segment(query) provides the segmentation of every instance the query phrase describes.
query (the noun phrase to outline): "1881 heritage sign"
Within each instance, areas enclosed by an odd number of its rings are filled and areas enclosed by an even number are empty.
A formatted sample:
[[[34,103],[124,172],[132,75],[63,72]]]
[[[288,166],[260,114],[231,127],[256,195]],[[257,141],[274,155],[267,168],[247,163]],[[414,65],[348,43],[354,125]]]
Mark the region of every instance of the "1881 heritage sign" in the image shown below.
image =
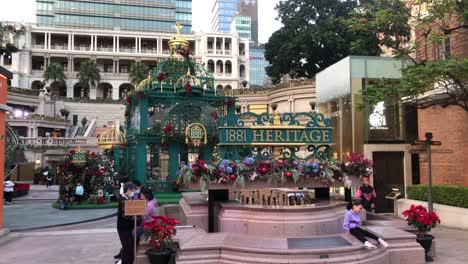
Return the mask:
[[[236,115],[229,115],[220,121],[219,132],[219,145],[222,155],[236,157],[236,151],[240,151],[239,148],[251,147],[252,154],[271,155],[275,156],[284,155],[294,156],[300,146],[304,146],[311,153],[311,157],[318,157],[325,158],[330,157],[331,151],[331,146],[333,141],[332,134],[331,120],[318,113],[310,113],[306,112],[298,113],[285,113],[281,114],[276,110],[271,114],[267,113],[259,114],[249,112]]]
[[[292,146],[296,145],[301,146],[313,144],[332,144],[332,128],[317,128],[301,126],[253,126],[251,127],[224,127],[220,128],[220,145],[250,145],[254,146],[269,145],[287,145]]]

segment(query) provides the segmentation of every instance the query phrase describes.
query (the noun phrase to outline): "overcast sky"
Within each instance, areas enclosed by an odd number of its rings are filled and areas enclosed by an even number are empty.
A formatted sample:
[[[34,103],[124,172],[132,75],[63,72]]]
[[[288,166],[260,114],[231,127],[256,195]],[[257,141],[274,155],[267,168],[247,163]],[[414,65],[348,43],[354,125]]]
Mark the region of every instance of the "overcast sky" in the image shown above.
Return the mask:
[[[0,21],[16,21],[35,22],[35,0],[0,0],[3,2],[7,2],[9,3],[3,7],[5,8],[0,8]],[[279,28],[281,27],[281,23],[275,20],[277,14],[274,7],[279,0],[258,0],[259,4],[259,42],[266,43],[270,35]],[[201,31],[208,32],[210,29],[210,23],[209,19],[210,7],[206,4],[208,0],[192,0],[193,4],[193,29],[196,31]]]

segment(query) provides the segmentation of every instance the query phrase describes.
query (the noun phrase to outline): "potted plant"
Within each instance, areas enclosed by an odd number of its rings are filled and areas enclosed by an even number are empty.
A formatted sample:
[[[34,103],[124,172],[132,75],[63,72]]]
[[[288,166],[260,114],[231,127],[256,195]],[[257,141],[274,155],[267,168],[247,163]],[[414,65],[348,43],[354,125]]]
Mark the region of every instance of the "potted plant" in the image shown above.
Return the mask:
[[[248,83],[246,80],[244,80],[240,83],[242,84],[245,89]]]
[[[402,212],[402,214],[407,222],[409,226],[412,226],[417,229],[417,242],[424,248],[426,261],[432,261],[433,259],[426,254],[430,251],[432,245],[432,241],[435,237],[427,233],[433,228],[441,221],[435,212],[428,212],[424,206],[420,205],[411,205],[410,208]]]
[[[63,117],[68,118],[68,117],[70,113],[67,109],[63,108],[61,110],[60,108],[60,112],[62,116]]]
[[[272,103],[271,106],[272,110],[275,111],[277,109],[278,105],[277,103]]]
[[[315,111],[316,109],[316,103],[314,101],[310,101],[309,104],[311,108],[312,111]]]
[[[173,238],[176,233],[175,226],[180,223],[174,218],[163,216],[153,216],[151,221],[148,221],[143,224],[143,227],[145,231],[145,238],[150,241],[151,248],[146,251],[150,263],[155,264],[168,264],[172,253],[171,245]]]

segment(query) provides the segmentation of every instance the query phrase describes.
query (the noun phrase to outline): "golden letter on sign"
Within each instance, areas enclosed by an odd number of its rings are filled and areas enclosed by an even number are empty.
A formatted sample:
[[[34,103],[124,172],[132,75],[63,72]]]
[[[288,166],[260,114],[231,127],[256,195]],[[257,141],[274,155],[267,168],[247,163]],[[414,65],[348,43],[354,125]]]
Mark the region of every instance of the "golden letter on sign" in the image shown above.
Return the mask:
[[[256,142],[263,141],[263,134],[262,132],[264,131],[260,130],[253,130],[253,142]]]

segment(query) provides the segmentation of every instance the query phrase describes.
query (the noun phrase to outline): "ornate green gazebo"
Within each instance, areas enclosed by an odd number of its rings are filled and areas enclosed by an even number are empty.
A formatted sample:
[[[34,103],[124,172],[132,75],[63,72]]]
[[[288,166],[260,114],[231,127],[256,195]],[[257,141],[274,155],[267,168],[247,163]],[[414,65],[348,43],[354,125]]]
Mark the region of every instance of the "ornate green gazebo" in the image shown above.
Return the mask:
[[[177,178],[177,171],[181,162],[188,162],[194,159],[212,160],[218,139],[217,124],[219,118],[229,113],[234,114],[235,104],[235,98],[222,95],[217,92],[214,83],[214,78],[203,65],[196,63],[190,56],[189,43],[180,33],[180,26],[176,25],[177,34],[168,42],[171,56],[149,72],[147,79],[143,80],[126,99],[126,147],[123,153],[122,172],[130,179],[136,179],[145,184],[156,184],[157,191],[170,191],[171,181]]]

